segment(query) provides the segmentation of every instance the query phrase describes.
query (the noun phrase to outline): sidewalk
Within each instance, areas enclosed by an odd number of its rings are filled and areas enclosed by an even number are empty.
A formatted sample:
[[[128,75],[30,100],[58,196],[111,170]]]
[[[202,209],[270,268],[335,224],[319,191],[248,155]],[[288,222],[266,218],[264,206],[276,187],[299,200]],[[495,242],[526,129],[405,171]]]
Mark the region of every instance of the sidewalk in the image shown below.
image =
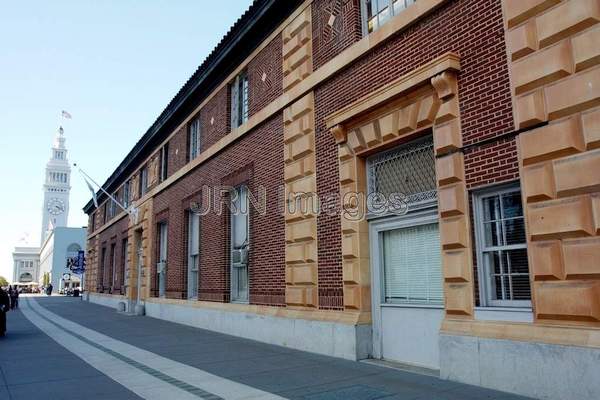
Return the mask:
[[[11,311],[7,314],[8,322],[8,331],[6,337],[0,339],[0,399],[17,400],[30,400],[38,398],[53,399],[82,399],[92,395],[96,399],[126,400],[140,398],[122,386],[118,384],[61,346],[38,329],[28,320],[19,309]],[[21,296],[19,305],[22,309],[25,299]]]
[[[221,386],[239,385],[264,392],[263,397],[267,394],[274,394],[282,398],[314,400],[341,399],[345,400],[402,399],[478,400],[489,399],[516,400],[522,397],[460,384],[430,377],[364,363],[347,361],[260,343],[145,317],[134,317],[118,314],[112,309],[84,302],[76,298],[54,297],[36,297],[36,301],[41,314],[49,315],[48,319],[67,319],[61,323],[76,337],[80,331],[83,341],[94,341],[107,348],[120,349],[126,360],[142,363],[145,367],[171,378],[175,375],[168,372],[177,370],[168,364],[181,365],[196,373],[181,376],[193,375],[195,383],[178,378],[198,390],[205,389],[210,384],[219,392]],[[35,369],[34,374],[43,374],[39,369],[49,369],[54,359],[59,363],[64,356],[74,363],[82,363],[87,367],[77,370],[78,375],[84,371],[97,371],[63,348],[47,358],[44,368]],[[19,324],[27,325],[20,313],[9,314],[9,336],[16,335]],[[44,344],[35,347],[61,348],[56,342],[46,338]],[[204,373],[217,377],[199,380],[198,376]],[[104,376],[111,386],[121,386]],[[13,351],[14,345],[10,345],[10,353],[19,354],[19,350]],[[17,345],[24,337],[14,337],[14,341]],[[1,359],[5,362],[6,352],[2,351]],[[0,349],[5,348],[5,343],[0,342]],[[9,381],[8,386],[12,394],[12,387]],[[23,342],[20,351],[27,346]],[[86,393],[94,393],[89,387]],[[28,330],[34,327],[29,323]],[[217,398],[222,398],[211,392]]]

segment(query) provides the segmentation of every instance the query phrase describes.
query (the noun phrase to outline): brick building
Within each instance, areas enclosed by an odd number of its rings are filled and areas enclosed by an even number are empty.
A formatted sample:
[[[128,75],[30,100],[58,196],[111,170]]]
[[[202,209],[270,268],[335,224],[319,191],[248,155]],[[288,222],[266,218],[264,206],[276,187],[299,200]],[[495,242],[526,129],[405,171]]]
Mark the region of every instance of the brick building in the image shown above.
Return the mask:
[[[352,359],[378,358],[437,370],[445,378],[541,398],[599,398],[600,392],[593,382],[600,370],[600,110],[600,0],[259,0],[251,6],[177,94],[103,186],[132,213],[126,213],[100,192],[98,208],[90,201],[84,209],[89,214],[87,286],[90,300],[111,306],[121,302],[155,317],[295,348]]]

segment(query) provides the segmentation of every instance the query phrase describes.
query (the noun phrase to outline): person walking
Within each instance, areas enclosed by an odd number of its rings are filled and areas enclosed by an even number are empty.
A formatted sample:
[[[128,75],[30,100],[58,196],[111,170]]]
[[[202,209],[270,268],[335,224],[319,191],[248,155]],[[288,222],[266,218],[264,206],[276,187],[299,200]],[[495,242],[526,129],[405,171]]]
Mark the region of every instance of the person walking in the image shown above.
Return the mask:
[[[6,314],[10,309],[10,299],[8,294],[0,286],[0,337],[5,336],[6,330]]]
[[[49,296],[53,295],[52,294],[53,288],[53,285],[51,283],[47,286],[46,293]]]
[[[13,291],[13,296],[11,300],[11,301],[13,304],[13,309],[18,309],[19,301],[20,289],[17,287],[15,287]]]
[[[9,285],[7,296],[9,297],[9,309],[14,309],[14,303],[13,301],[14,297],[13,292],[14,294],[14,290],[13,286]]]

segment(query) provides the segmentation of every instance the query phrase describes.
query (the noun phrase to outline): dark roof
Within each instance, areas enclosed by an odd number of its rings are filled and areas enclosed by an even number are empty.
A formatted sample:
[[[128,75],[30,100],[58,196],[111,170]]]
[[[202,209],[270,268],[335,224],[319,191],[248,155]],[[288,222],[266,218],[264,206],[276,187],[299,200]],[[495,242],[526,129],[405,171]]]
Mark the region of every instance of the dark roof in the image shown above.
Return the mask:
[[[255,50],[300,4],[302,0],[255,0],[245,13],[240,17],[169,103],[153,124],[140,139],[103,185],[104,189],[109,192],[114,191],[122,182],[122,177],[133,173],[137,168],[142,160],[146,159],[163,140],[220,84],[227,78],[232,71]],[[87,213],[94,209],[94,205],[91,199],[82,210]],[[105,195],[99,191],[98,200],[104,199]]]

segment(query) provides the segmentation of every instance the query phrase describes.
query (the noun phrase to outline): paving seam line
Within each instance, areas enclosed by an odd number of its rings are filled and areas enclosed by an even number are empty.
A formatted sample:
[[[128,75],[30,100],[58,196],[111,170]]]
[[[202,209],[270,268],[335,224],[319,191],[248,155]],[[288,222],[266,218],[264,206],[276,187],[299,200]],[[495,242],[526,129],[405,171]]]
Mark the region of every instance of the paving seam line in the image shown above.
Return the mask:
[[[38,307],[46,311],[53,316],[55,314],[47,310],[33,299],[27,299],[26,303],[29,309],[39,317],[48,323],[65,333],[72,336],[86,344],[135,368],[170,385],[174,386],[204,400],[224,400],[226,398],[207,391],[161,371],[144,364],[107,347],[93,341],[75,332],[71,329],[62,326],[41,313],[37,308]],[[260,395],[261,390],[251,388],[259,392],[258,396],[247,396],[247,398],[260,398],[267,397],[275,399],[284,399],[271,393],[263,392],[264,396]],[[58,317],[73,324],[78,325],[72,321],[59,316]],[[88,328],[83,327],[99,335],[106,336]],[[193,370],[196,368],[183,364],[182,365]],[[124,344],[136,349],[145,351],[125,343]],[[107,337],[116,342],[121,342],[113,338]],[[220,379],[226,380],[227,379],[218,377]],[[162,358],[157,355],[156,358]],[[235,382],[229,381],[233,384]]]

